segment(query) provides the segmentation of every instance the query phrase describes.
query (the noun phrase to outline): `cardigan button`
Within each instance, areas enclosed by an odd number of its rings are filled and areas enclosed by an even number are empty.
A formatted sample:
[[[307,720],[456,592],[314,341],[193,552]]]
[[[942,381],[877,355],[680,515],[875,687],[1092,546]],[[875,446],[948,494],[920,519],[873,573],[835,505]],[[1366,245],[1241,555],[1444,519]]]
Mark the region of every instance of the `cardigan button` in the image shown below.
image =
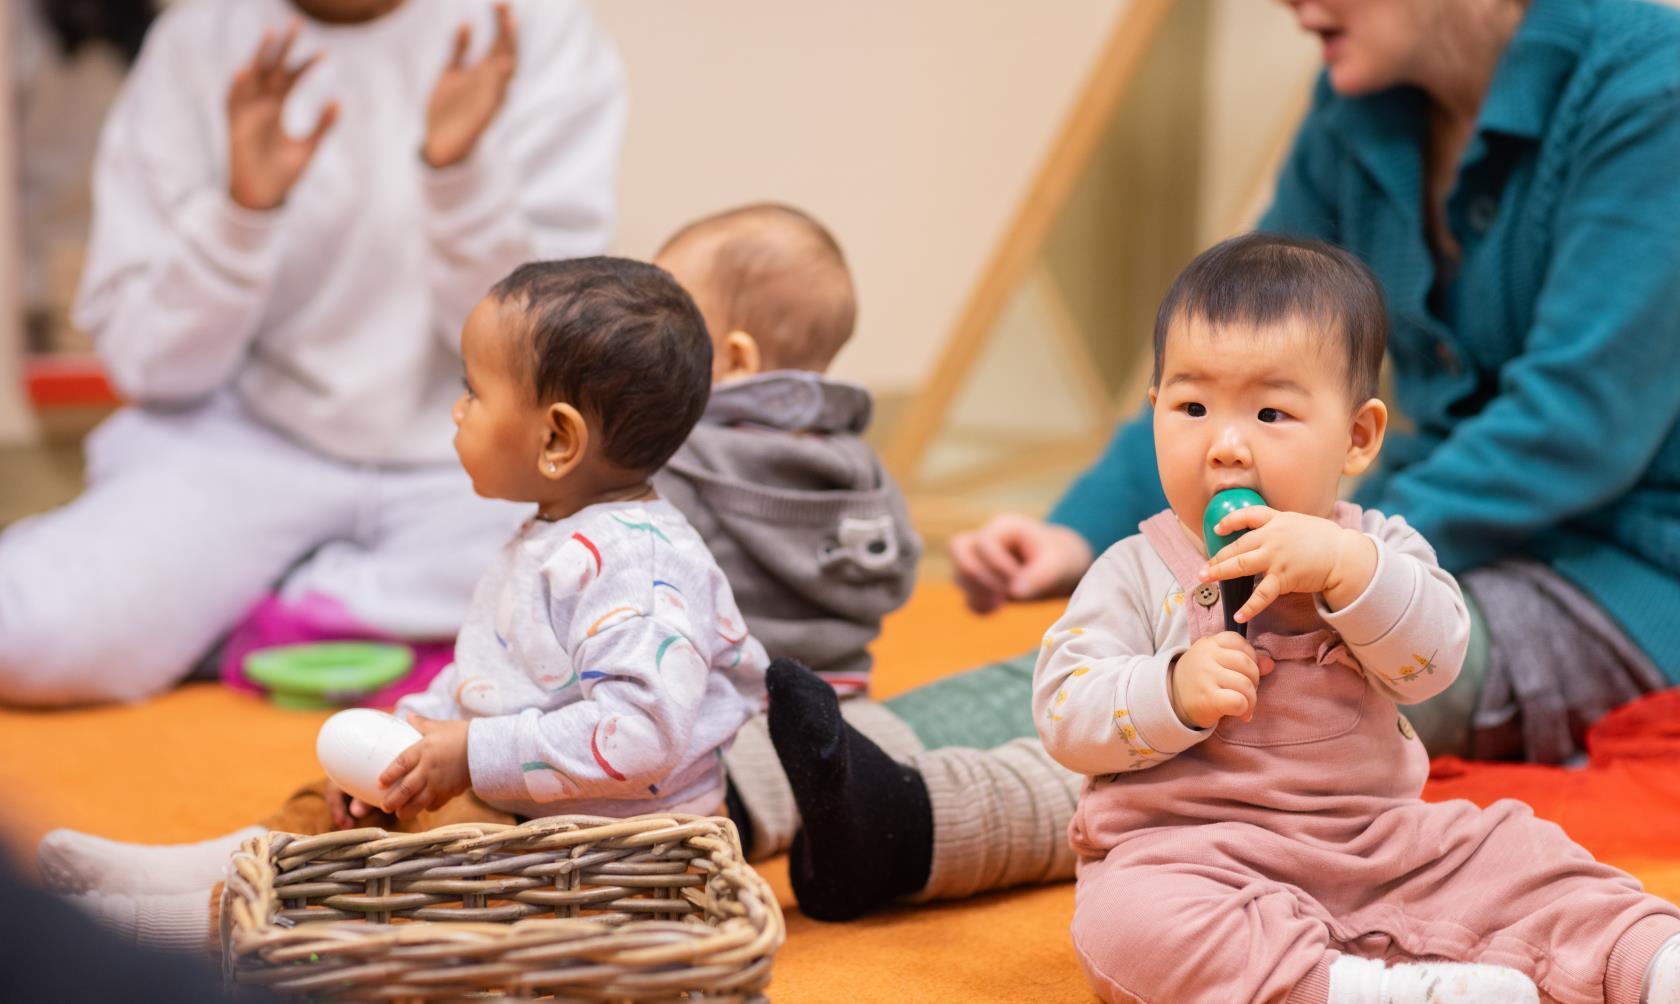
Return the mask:
[[[1203,608],[1213,607],[1219,600],[1219,591],[1214,583],[1201,583],[1194,592],[1194,601]]]
[[[1498,201],[1492,195],[1481,195],[1472,200],[1468,208],[1468,218],[1471,225],[1478,234],[1486,234],[1493,224],[1498,214]]]

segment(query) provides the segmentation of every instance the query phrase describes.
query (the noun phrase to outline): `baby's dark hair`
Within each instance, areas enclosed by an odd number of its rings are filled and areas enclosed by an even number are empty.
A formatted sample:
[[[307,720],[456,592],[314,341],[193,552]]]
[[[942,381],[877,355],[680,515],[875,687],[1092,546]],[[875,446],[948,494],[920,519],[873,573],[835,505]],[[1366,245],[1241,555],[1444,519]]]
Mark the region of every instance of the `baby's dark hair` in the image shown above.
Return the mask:
[[[824,371],[854,332],[857,307],[854,286],[843,252],[832,234],[810,215],[794,207],[775,203],[758,203],[722,211],[690,223],[667,240],[660,253],[692,238],[713,237],[717,242],[707,265],[707,279],[715,285],[727,329],[713,334],[721,337],[736,329],[749,333],[758,343],[767,368]]]
[[[1387,336],[1387,314],[1380,286],[1372,271],[1353,254],[1327,242],[1256,232],[1230,238],[1202,252],[1177,277],[1160,306],[1155,323],[1153,386],[1160,385],[1168,329],[1177,319],[1200,321],[1215,329],[1229,324],[1262,327],[1295,318],[1315,324],[1325,337],[1341,337],[1348,382],[1356,404],[1376,396]]]
[[[688,294],[667,272],[647,263],[606,256],[530,263],[518,267],[492,289],[491,296],[506,310],[518,310],[526,333],[532,397],[539,402],[568,402],[592,422],[606,459],[627,470],[650,473],[663,465],[685,440],[705,408],[710,389],[712,347],[701,314]]]

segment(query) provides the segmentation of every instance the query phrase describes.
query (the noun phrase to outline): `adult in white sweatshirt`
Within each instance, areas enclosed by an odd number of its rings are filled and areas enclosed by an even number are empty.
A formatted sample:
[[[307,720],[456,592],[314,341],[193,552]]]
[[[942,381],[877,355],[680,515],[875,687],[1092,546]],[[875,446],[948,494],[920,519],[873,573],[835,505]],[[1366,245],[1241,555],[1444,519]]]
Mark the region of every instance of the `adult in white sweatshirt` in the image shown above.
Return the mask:
[[[466,314],[493,282],[523,260],[596,254],[608,247],[626,102],[618,55],[580,0],[191,0],[171,7],[154,27],[106,125],[95,170],[95,216],[75,319],[92,334],[114,384],[129,402],[87,441],[87,491],[70,505],[22,522],[0,534],[0,701],[39,705],[143,698],[181,680],[247,610],[272,592],[361,629],[420,639],[450,637],[460,625],[474,582],[521,518],[514,507],[476,497],[452,456],[450,408],[460,388],[459,331]]]

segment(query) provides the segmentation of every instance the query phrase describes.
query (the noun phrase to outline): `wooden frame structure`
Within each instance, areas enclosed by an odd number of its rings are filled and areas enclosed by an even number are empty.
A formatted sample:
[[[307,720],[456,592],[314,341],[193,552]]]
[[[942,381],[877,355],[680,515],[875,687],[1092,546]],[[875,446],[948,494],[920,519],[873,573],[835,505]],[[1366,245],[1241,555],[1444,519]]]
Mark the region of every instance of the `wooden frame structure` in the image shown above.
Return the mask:
[[[1067,467],[1098,451],[1128,403],[1141,399],[1147,384],[1147,342],[1128,366],[1118,394],[1112,394],[1097,373],[1096,361],[1042,259],[1058,220],[1067,209],[1081,178],[1089,171],[1106,133],[1142,74],[1151,49],[1160,42],[1175,0],[1134,0],[1117,21],[1090,74],[1011,221],[969,295],[923,388],[912,398],[884,446],[885,462],[916,500],[918,515],[939,514],[949,521],[966,524],[976,516],[959,498],[974,490]],[[948,421],[998,327],[1012,296],[1029,285],[1050,316],[1044,332],[1052,348],[1069,365],[1075,385],[1069,388],[1082,410],[1097,418],[1100,431],[1010,449],[1002,456],[964,469],[924,477],[921,472],[928,452]],[[1283,110],[1275,133],[1242,183],[1242,196],[1212,239],[1252,226],[1265,204],[1278,166],[1286,154],[1294,129],[1309,102],[1314,78],[1308,77]]]
[[[1118,107],[1126,96],[1175,0],[1132,0],[1102,48],[1085,86],[1047,153],[1023,201],[970,294],[925,387],[917,394],[883,451],[886,464],[902,484],[911,485],[930,444],[943,425],[1009,299],[1028,274],[1042,250],[1054,224],[1087,167]]]

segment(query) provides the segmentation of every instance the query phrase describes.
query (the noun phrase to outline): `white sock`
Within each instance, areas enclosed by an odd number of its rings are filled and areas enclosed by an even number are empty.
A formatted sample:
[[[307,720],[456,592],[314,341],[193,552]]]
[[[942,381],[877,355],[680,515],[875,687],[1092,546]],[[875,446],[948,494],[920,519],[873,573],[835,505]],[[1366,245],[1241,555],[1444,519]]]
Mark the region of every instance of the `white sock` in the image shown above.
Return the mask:
[[[1442,962],[1401,964],[1389,967],[1380,960],[1366,959],[1344,954],[1330,968],[1329,1004],[1538,1004],[1538,992],[1532,981],[1520,971],[1500,966]]]
[[[149,947],[201,953],[209,950],[210,924],[210,885],[198,891],[139,895],[88,893],[68,897],[69,901],[90,915],[102,926],[129,942]]]
[[[1680,1004],[1680,935],[1676,935],[1664,942],[1652,959],[1645,976],[1643,993],[1641,998],[1642,1004]]]
[[[41,878],[51,888],[68,894],[94,891],[132,895],[207,890],[223,878],[230,856],[244,840],[266,831],[254,826],[199,843],[171,845],[143,845],[113,841],[66,829],[56,829],[43,838],[37,851]]]

